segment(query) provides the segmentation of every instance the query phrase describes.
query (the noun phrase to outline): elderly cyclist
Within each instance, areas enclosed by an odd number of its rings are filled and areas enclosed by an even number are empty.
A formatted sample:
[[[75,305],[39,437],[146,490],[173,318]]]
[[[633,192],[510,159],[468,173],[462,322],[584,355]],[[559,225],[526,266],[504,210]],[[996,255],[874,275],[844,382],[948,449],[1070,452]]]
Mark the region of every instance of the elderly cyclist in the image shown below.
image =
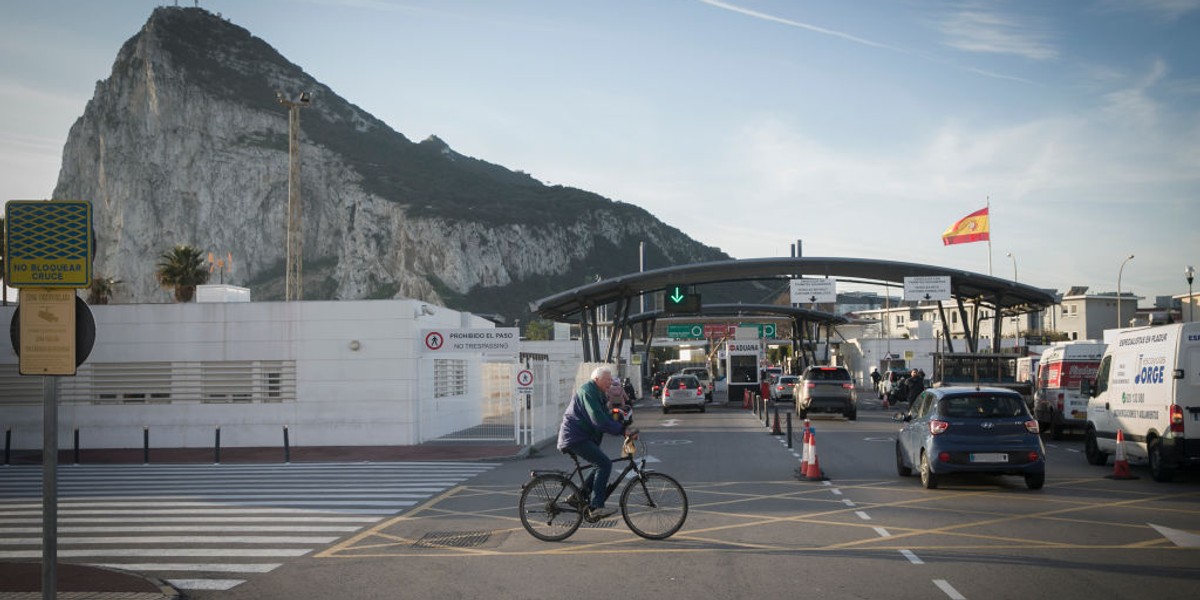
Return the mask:
[[[626,426],[622,421],[615,419],[607,404],[607,391],[613,383],[613,376],[610,367],[602,366],[593,370],[591,378],[576,390],[564,414],[558,437],[557,448],[563,452],[571,452],[594,466],[587,482],[592,494],[586,514],[588,521],[595,521],[612,515],[616,511],[604,508],[607,492],[607,486],[613,463],[600,446],[604,434],[636,436],[637,430]]]

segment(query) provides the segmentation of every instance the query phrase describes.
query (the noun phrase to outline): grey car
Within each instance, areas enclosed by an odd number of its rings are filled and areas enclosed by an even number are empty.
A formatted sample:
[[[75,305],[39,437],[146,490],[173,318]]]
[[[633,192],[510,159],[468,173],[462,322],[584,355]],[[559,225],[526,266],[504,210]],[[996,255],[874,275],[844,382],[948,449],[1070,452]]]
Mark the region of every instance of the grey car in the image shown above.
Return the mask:
[[[825,413],[840,414],[849,420],[857,420],[857,393],[851,376],[845,367],[837,366],[809,366],[804,371],[796,385],[794,394],[797,412],[802,419],[807,418],[810,413]]]

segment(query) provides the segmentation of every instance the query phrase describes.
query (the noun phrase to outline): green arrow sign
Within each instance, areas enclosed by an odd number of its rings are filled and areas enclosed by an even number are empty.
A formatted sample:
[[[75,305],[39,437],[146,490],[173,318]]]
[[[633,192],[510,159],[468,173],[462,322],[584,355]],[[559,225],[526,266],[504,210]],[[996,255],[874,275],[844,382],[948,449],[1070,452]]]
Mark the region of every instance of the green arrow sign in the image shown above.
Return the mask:
[[[702,324],[696,323],[681,323],[677,324],[667,324],[667,336],[673,339],[703,339],[703,328]]]

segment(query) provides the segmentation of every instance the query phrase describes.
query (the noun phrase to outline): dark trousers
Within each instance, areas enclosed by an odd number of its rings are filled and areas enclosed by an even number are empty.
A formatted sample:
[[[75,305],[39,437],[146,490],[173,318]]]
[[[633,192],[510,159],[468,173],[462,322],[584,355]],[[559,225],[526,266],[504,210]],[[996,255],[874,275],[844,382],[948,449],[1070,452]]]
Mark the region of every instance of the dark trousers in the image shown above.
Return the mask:
[[[604,506],[607,495],[607,487],[612,468],[612,461],[604,452],[599,445],[589,441],[583,441],[568,448],[581,458],[594,466],[587,479],[587,483],[592,492],[590,507],[599,508]]]

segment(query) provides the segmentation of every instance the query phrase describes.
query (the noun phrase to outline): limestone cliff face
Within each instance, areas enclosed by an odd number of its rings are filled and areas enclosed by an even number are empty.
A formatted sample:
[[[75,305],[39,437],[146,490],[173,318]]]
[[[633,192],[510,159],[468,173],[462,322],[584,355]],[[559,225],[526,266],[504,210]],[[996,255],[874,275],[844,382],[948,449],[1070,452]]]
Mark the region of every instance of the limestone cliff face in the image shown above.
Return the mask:
[[[319,83],[247,31],[199,8],[158,7],[140,32],[121,48],[109,78],[97,84],[94,96],[70,133],[54,198],[92,200],[97,234],[96,274],[121,279],[115,302],[170,302],[171,293],[158,287],[154,275],[158,256],[181,242],[235,259],[226,283],[251,286],[255,300],[281,299],[285,256],[285,225],[288,190],[287,111],[276,101],[276,91],[292,98],[308,90],[314,101],[301,111],[305,299],[343,299],[409,297],[479,312],[500,312],[520,319],[513,309],[488,311],[478,291],[504,305],[519,306],[552,292],[582,284],[594,274],[609,275],[634,270],[638,241],[645,241],[654,266],[727,258],[721,251],[699,244],[641,209],[576,189],[546,186],[526,175],[456,153],[436,137],[416,144]]]

